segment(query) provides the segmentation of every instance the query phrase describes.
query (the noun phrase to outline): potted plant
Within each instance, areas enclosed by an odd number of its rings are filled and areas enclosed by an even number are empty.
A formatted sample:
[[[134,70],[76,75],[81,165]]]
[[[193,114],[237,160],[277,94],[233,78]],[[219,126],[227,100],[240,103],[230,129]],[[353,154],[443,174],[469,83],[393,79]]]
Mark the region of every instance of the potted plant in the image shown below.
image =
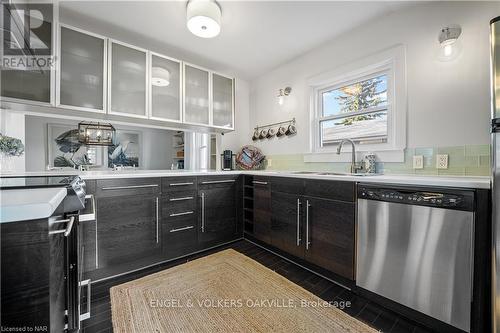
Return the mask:
[[[8,172],[13,171],[13,162],[12,158],[22,156],[24,152],[24,146],[21,140],[19,139],[3,135],[0,132],[0,172]]]

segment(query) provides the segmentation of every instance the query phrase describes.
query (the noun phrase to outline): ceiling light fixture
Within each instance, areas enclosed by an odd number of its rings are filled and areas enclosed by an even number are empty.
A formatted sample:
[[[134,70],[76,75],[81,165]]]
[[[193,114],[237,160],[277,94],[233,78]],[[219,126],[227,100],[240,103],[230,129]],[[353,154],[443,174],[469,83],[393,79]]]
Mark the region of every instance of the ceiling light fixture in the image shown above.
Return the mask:
[[[152,67],[152,70],[151,83],[153,86],[164,87],[168,86],[170,83],[170,72],[166,69],[159,67]]]
[[[204,38],[212,38],[218,35],[221,29],[221,9],[215,0],[189,0],[187,4],[187,27],[196,36]]]
[[[443,49],[443,53],[445,57],[449,57],[452,56],[453,52],[453,44],[455,44],[461,34],[462,31],[460,26],[455,26],[451,27],[446,27],[442,29],[441,30],[439,35],[438,40],[440,44]]]

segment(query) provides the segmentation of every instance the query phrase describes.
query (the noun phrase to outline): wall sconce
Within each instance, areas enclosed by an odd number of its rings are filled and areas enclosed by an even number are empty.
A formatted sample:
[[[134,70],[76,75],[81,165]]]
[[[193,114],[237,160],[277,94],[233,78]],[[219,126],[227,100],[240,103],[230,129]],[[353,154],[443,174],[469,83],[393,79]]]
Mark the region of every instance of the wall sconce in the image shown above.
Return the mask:
[[[292,87],[287,87],[283,89],[279,89],[279,93],[277,97],[278,97],[278,103],[279,105],[283,105],[284,103],[284,99],[285,97],[290,95],[292,89],[290,88]]]
[[[113,140],[115,129],[111,124],[102,123],[86,122],[81,122],[78,124],[79,138],[79,142],[86,145],[101,146],[109,146],[113,144]]]
[[[460,36],[462,31],[460,26],[452,26],[450,27],[446,27],[441,29],[440,34],[439,32],[438,40],[442,48],[442,51],[445,58],[451,58],[454,52],[454,45]]]

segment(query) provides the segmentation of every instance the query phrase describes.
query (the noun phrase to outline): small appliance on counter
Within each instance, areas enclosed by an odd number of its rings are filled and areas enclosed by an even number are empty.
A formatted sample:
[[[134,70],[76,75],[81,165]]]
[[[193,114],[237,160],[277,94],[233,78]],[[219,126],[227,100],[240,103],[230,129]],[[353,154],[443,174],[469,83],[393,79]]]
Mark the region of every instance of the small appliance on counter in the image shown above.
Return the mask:
[[[232,152],[231,150],[224,150],[223,154],[221,154],[222,159],[222,163],[221,163],[223,172],[224,171],[228,171],[236,169],[235,168],[235,156]]]

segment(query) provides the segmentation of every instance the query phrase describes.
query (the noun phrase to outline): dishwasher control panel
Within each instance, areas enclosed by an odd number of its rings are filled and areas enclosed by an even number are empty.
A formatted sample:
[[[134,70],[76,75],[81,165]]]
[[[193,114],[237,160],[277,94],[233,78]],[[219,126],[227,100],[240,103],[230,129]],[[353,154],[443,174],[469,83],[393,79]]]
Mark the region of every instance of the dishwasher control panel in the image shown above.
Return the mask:
[[[462,191],[458,189],[456,193],[439,191],[430,189],[406,188],[385,188],[370,186],[358,185],[358,198],[363,199],[392,202],[406,204],[427,206],[463,210],[473,210],[474,204],[474,193],[470,191]]]

